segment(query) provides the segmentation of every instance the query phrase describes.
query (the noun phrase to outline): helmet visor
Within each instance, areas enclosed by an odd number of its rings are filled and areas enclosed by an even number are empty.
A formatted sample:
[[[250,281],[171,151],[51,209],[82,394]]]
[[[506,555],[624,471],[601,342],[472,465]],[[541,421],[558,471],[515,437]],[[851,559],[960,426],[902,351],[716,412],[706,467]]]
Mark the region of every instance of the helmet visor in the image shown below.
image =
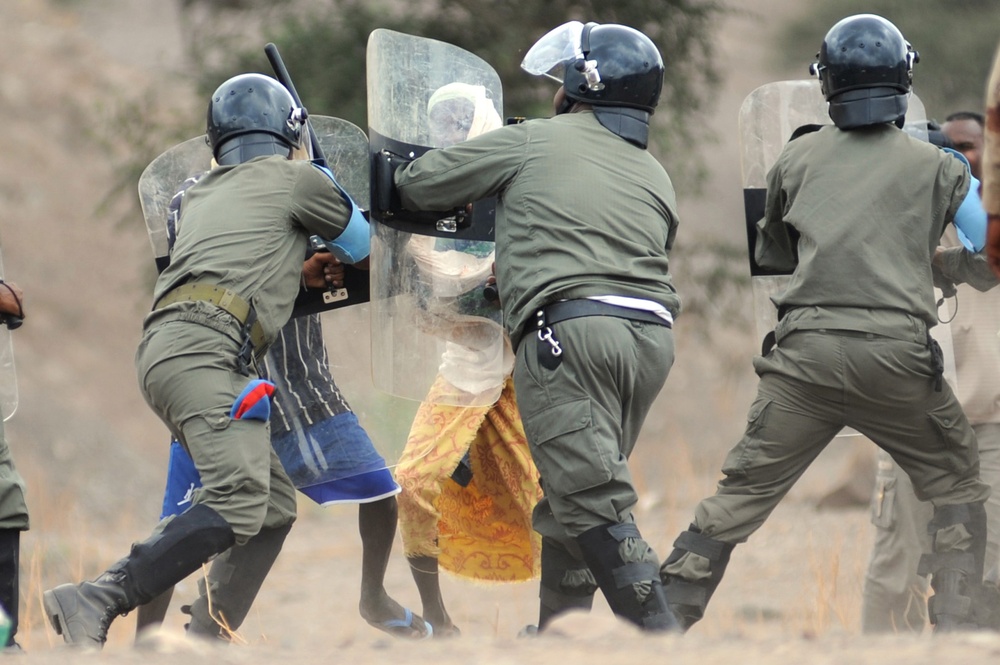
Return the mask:
[[[521,64],[521,68],[530,74],[537,76],[546,76],[563,85],[566,65],[584,57],[580,47],[584,24],[578,21],[570,21],[550,31],[536,42],[527,52]]]

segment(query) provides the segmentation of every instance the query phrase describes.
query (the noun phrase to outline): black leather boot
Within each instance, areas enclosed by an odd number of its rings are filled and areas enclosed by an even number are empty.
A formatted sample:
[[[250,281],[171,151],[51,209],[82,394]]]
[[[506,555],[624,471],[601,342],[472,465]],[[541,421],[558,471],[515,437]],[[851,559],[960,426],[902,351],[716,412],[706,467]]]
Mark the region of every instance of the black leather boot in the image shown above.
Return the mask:
[[[182,611],[192,617],[186,628],[189,634],[203,637],[228,639],[243,623],[291,528],[291,524],[283,527],[263,530],[241,546],[234,546],[213,561],[207,580],[199,580],[200,595],[191,605],[182,607]]]
[[[211,508],[196,505],[169,522],[159,533],[140,543],[133,545],[131,553],[93,581],[79,584],[64,584],[43,593],[43,603],[46,615],[54,629],[71,645],[101,648],[106,640],[108,629],[114,619],[151,600],[185,578],[213,556],[231,547],[236,538],[228,523]]]

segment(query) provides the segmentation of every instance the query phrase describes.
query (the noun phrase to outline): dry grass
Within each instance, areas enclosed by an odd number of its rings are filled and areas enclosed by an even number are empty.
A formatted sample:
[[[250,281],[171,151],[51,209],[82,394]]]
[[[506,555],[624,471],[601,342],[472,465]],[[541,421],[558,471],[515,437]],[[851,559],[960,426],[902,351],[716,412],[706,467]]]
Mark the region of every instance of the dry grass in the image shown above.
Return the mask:
[[[809,504],[788,500],[750,542],[736,549],[730,569],[703,622],[691,634],[730,639],[768,635],[819,638],[830,635],[859,635],[860,591],[869,544],[866,512],[817,513]],[[237,638],[243,645],[260,646],[277,638],[295,643],[310,641],[323,627],[309,627],[310,622],[334,622],[339,629],[325,635],[350,644],[372,636],[356,613],[361,552],[356,530],[356,508],[321,509],[303,500],[300,518],[259,600]],[[133,529],[135,520],[128,518],[110,528],[74,521],[71,528],[32,530],[23,539],[21,644],[30,651],[49,650],[62,642],[47,626],[41,608],[41,591],[59,583],[91,578],[128,551],[129,538],[144,537],[152,526],[152,519],[141,529]],[[494,639],[510,638],[525,624],[534,621],[537,611],[537,585],[477,585],[445,576],[442,585],[453,616],[466,635]],[[687,525],[694,502],[714,487],[714,476],[693,476],[690,467],[679,463],[653,483],[646,473],[638,484],[644,500],[637,510],[637,522],[662,557],[668,554],[673,537]],[[419,612],[416,596],[397,545],[386,585],[390,593]],[[126,649],[132,644],[133,620],[129,617],[116,621],[109,638],[108,650]],[[189,602],[196,591],[195,576],[180,585],[174,602]],[[183,620],[174,606],[167,621],[168,629],[180,634]],[[594,614],[611,616],[602,599],[597,598]],[[62,517],[36,514],[36,523],[59,522]]]

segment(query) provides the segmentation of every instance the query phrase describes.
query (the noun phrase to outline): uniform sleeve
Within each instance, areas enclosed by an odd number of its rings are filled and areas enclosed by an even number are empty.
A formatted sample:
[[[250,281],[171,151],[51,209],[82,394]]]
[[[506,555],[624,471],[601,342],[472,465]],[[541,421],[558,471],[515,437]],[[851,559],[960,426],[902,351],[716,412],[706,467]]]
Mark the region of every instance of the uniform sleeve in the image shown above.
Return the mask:
[[[524,161],[530,123],[503,127],[447,148],[431,150],[396,172],[395,181],[403,207],[409,210],[443,210],[453,208],[500,193],[516,175]]]
[[[323,240],[334,240],[348,227],[352,211],[333,180],[304,160],[293,193],[293,199],[291,205],[292,217],[308,231],[312,234],[320,236]]]
[[[783,187],[779,160],[769,173],[764,217],[756,224],[757,234],[754,252],[757,264],[763,268],[785,272],[793,271],[797,265],[797,247],[791,235],[789,227],[784,220],[786,197]]]
[[[982,252],[972,253],[964,247],[954,247],[942,251],[938,260],[940,272],[954,283],[965,283],[977,290],[983,292],[991,289],[1000,284],[1000,280],[992,271],[987,262],[986,257]]]

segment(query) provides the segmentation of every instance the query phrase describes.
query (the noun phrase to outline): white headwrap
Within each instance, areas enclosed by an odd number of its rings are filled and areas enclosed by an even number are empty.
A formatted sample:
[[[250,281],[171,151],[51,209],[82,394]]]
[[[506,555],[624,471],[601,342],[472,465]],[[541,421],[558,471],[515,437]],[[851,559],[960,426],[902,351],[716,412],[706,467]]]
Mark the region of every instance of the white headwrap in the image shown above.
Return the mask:
[[[488,97],[484,86],[453,82],[437,89],[430,97],[427,108],[429,114],[435,105],[448,100],[457,99],[463,99],[472,103],[475,110],[473,119],[466,139],[472,138],[502,126],[502,121],[492,102]]]

